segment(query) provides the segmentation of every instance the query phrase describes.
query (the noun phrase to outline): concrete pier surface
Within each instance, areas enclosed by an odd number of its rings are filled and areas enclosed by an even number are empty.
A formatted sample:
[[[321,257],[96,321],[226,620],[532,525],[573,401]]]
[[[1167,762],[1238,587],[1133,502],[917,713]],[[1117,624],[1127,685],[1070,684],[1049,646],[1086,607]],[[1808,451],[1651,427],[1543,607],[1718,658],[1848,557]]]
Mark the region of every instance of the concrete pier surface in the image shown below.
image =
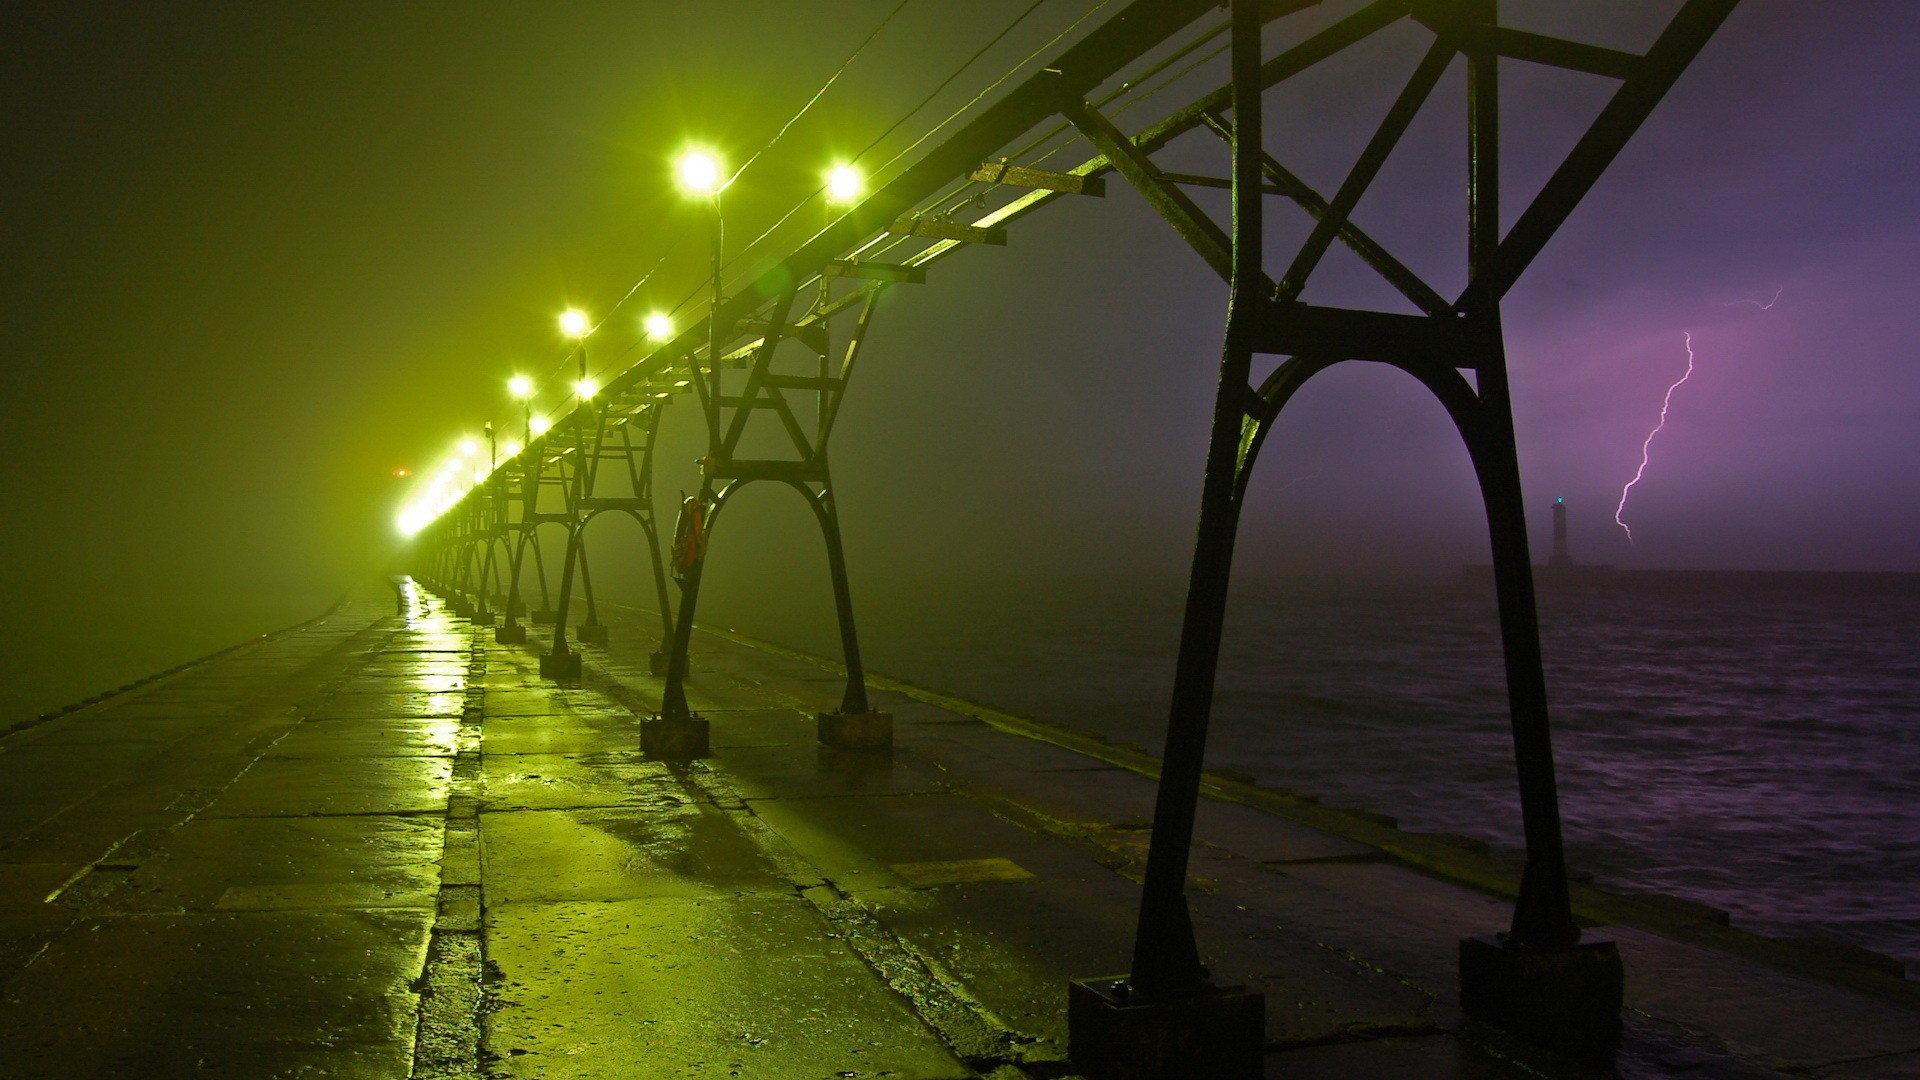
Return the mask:
[[[875,705],[896,715],[892,752],[840,752],[817,745],[814,714],[840,700],[831,665],[715,631],[695,640],[692,705],[711,721],[712,756],[686,765],[641,756],[639,726],[662,685],[647,669],[658,620],[613,609],[610,649],[588,648],[582,685],[562,688],[538,678],[539,645],[504,646],[421,591],[399,615],[393,593],[370,587],[319,618],[0,737],[0,1077],[1053,1078],[1066,1076],[1066,982],[1125,970],[1154,788],[1144,753],[879,678]],[[1610,924],[1627,962],[1627,1024],[1619,1056],[1607,1067],[1562,1060],[1461,1022],[1455,986],[1458,940],[1505,927],[1513,868],[1464,842],[1400,831],[1388,822],[1216,776],[1201,811],[1191,893],[1202,946],[1217,976],[1266,991],[1269,1077],[1920,1077],[1920,992],[1870,955],[1746,936],[1708,908],[1577,888],[1581,917]]]

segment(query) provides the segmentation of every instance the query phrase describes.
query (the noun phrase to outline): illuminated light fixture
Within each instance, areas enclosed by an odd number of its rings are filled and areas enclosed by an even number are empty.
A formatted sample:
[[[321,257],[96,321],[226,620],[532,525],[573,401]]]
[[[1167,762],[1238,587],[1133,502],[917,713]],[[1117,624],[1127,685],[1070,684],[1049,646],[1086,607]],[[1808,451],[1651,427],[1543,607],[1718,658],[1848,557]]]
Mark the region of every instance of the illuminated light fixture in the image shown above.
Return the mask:
[[[510,440],[502,446],[502,452],[505,457],[510,459],[518,456],[521,452],[523,448],[522,444],[517,441]]]
[[[399,478],[404,478],[411,475],[411,470],[405,467],[400,467],[392,470],[392,476]]]
[[[478,453],[479,445],[476,439],[470,438],[466,438],[461,441],[459,448],[460,453],[465,456],[472,456]]]
[[[858,199],[864,191],[864,178],[861,172],[851,165],[843,164],[835,167],[828,172],[826,183],[826,192],[828,200],[835,203],[849,203]]]
[[[591,331],[591,323],[589,317],[579,309],[569,308],[560,315],[559,320],[562,331],[570,337],[579,338],[586,336]]]
[[[573,382],[573,389],[580,398],[584,400],[593,398],[599,392],[599,385],[597,381],[591,378],[584,378]]]
[[[530,430],[536,435],[542,435],[548,432],[551,427],[551,422],[546,416],[533,416],[529,423]]]
[[[483,467],[477,467],[474,471],[473,476],[473,480],[476,485],[482,484],[488,479],[489,471]]]
[[[651,339],[657,341],[664,341],[670,339],[673,335],[673,326],[672,319],[667,314],[657,312],[647,316],[643,323],[646,334]]]
[[[523,375],[516,375],[508,380],[508,388],[511,395],[517,399],[525,400],[531,398],[535,391],[533,380]]]
[[[684,190],[692,194],[709,195],[717,193],[721,183],[721,168],[718,159],[710,153],[699,150],[690,150],[680,157],[677,167],[679,183]]]

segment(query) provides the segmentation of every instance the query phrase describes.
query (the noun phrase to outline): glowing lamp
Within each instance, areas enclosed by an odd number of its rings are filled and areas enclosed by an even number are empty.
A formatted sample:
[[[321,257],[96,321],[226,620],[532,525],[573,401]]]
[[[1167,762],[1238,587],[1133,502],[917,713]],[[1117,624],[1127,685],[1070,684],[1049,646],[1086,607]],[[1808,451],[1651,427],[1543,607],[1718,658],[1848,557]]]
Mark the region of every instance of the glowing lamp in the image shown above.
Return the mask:
[[[719,162],[712,154],[703,151],[695,150],[683,154],[678,163],[677,170],[680,185],[686,191],[693,194],[709,195],[717,192],[721,181],[721,170]]]
[[[573,389],[580,398],[584,400],[593,398],[600,388],[598,382],[591,378],[584,378],[573,382]]]
[[[479,446],[477,440],[470,438],[466,438],[461,441],[459,445],[459,450],[462,455],[467,456],[472,456],[478,453]]]
[[[857,200],[863,192],[864,178],[859,170],[850,165],[841,164],[835,167],[828,173],[826,184],[826,192],[829,202],[848,203]]]
[[[551,427],[551,420],[544,416],[533,416],[530,421],[530,428],[533,434],[538,435],[542,435],[548,432]]]
[[[588,316],[578,309],[570,308],[561,314],[559,320],[562,331],[570,337],[579,338],[586,336],[592,327]]]
[[[522,400],[531,398],[536,390],[532,379],[523,375],[515,375],[508,382],[508,386],[511,396]]]
[[[671,318],[667,314],[657,312],[647,316],[644,321],[644,329],[649,338],[656,341],[664,341],[670,339],[673,335],[673,326]]]
[[[502,452],[505,457],[510,459],[519,455],[523,448],[521,444],[517,441],[509,440],[502,448]]]

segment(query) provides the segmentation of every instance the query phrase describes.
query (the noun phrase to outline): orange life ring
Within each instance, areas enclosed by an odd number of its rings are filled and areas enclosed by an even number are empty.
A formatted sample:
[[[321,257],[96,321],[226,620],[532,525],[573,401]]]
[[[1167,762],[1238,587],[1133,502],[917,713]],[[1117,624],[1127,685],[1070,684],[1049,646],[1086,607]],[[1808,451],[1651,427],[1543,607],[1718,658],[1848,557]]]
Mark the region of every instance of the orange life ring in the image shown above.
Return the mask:
[[[682,501],[676,523],[671,559],[675,577],[683,579],[691,575],[700,558],[704,544],[706,508],[699,496],[687,496]]]

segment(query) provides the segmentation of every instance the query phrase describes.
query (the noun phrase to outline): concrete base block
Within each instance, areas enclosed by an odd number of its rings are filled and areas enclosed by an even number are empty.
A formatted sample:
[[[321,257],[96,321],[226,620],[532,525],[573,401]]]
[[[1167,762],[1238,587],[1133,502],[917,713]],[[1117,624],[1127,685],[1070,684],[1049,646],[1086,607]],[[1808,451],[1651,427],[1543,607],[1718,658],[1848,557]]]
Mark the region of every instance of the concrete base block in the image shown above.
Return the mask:
[[[497,613],[490,611],[475,612],[467,617],[477,626],[490,627],[496,625],[498,618]]]
[[[1461,1005],[1468,1017],[1537,1045],[1587,1058],[1606,1058],[1616,1048],[1621,1029],[1624,971],[1617,947],[1611,939],[1585,932],[1577,943],[1565,948],[1537,949],[1508,946],[1504,934],[1464,938],[1460,946]]]
[[[529,616],[530,621],[537,625],[553,625],[556,615],[555,610],[542,608],[532,611]]]
[[[891,713],[876,711],[861,713],[826,712],[817,714],[817,738],[822,745],[844,749],[863,750],[885,749],[892,745],[893,729],[893,717]]]
[[[1123,976],[1072,981],[1068,989],[1069,1058],[1089,1080],[1259,1080],[1264,1071],[1265,1037],[1264,995],[1237,987],[1215,987],[1201,992],[1150,999],[1133,997]]]
[[[651,674],[655,676],[665,676],[669,663],[669,658],[664,648],[649,655],[649,669]]]
[[[608,631],[605,624],[593,623],[583,623],[576,627],[576,640],[584,644],[589,644],[604,647],[608,641]]]
[[[582,676],[582,660],[579,652],[545,652],[540,659],[540,676],[544,679],[562,682],[578,683]]]
[[[495,629],[494,640],[499,644],[523,644],[527,639],[527,631],[524,625],[514,622],[505,622]]]
[[[655,716],[642,721],[641,726],[642,751],[646,757],[663,760],[682,761],[709,756],[709,721],[696,716],[683,719],[669,719]]]

